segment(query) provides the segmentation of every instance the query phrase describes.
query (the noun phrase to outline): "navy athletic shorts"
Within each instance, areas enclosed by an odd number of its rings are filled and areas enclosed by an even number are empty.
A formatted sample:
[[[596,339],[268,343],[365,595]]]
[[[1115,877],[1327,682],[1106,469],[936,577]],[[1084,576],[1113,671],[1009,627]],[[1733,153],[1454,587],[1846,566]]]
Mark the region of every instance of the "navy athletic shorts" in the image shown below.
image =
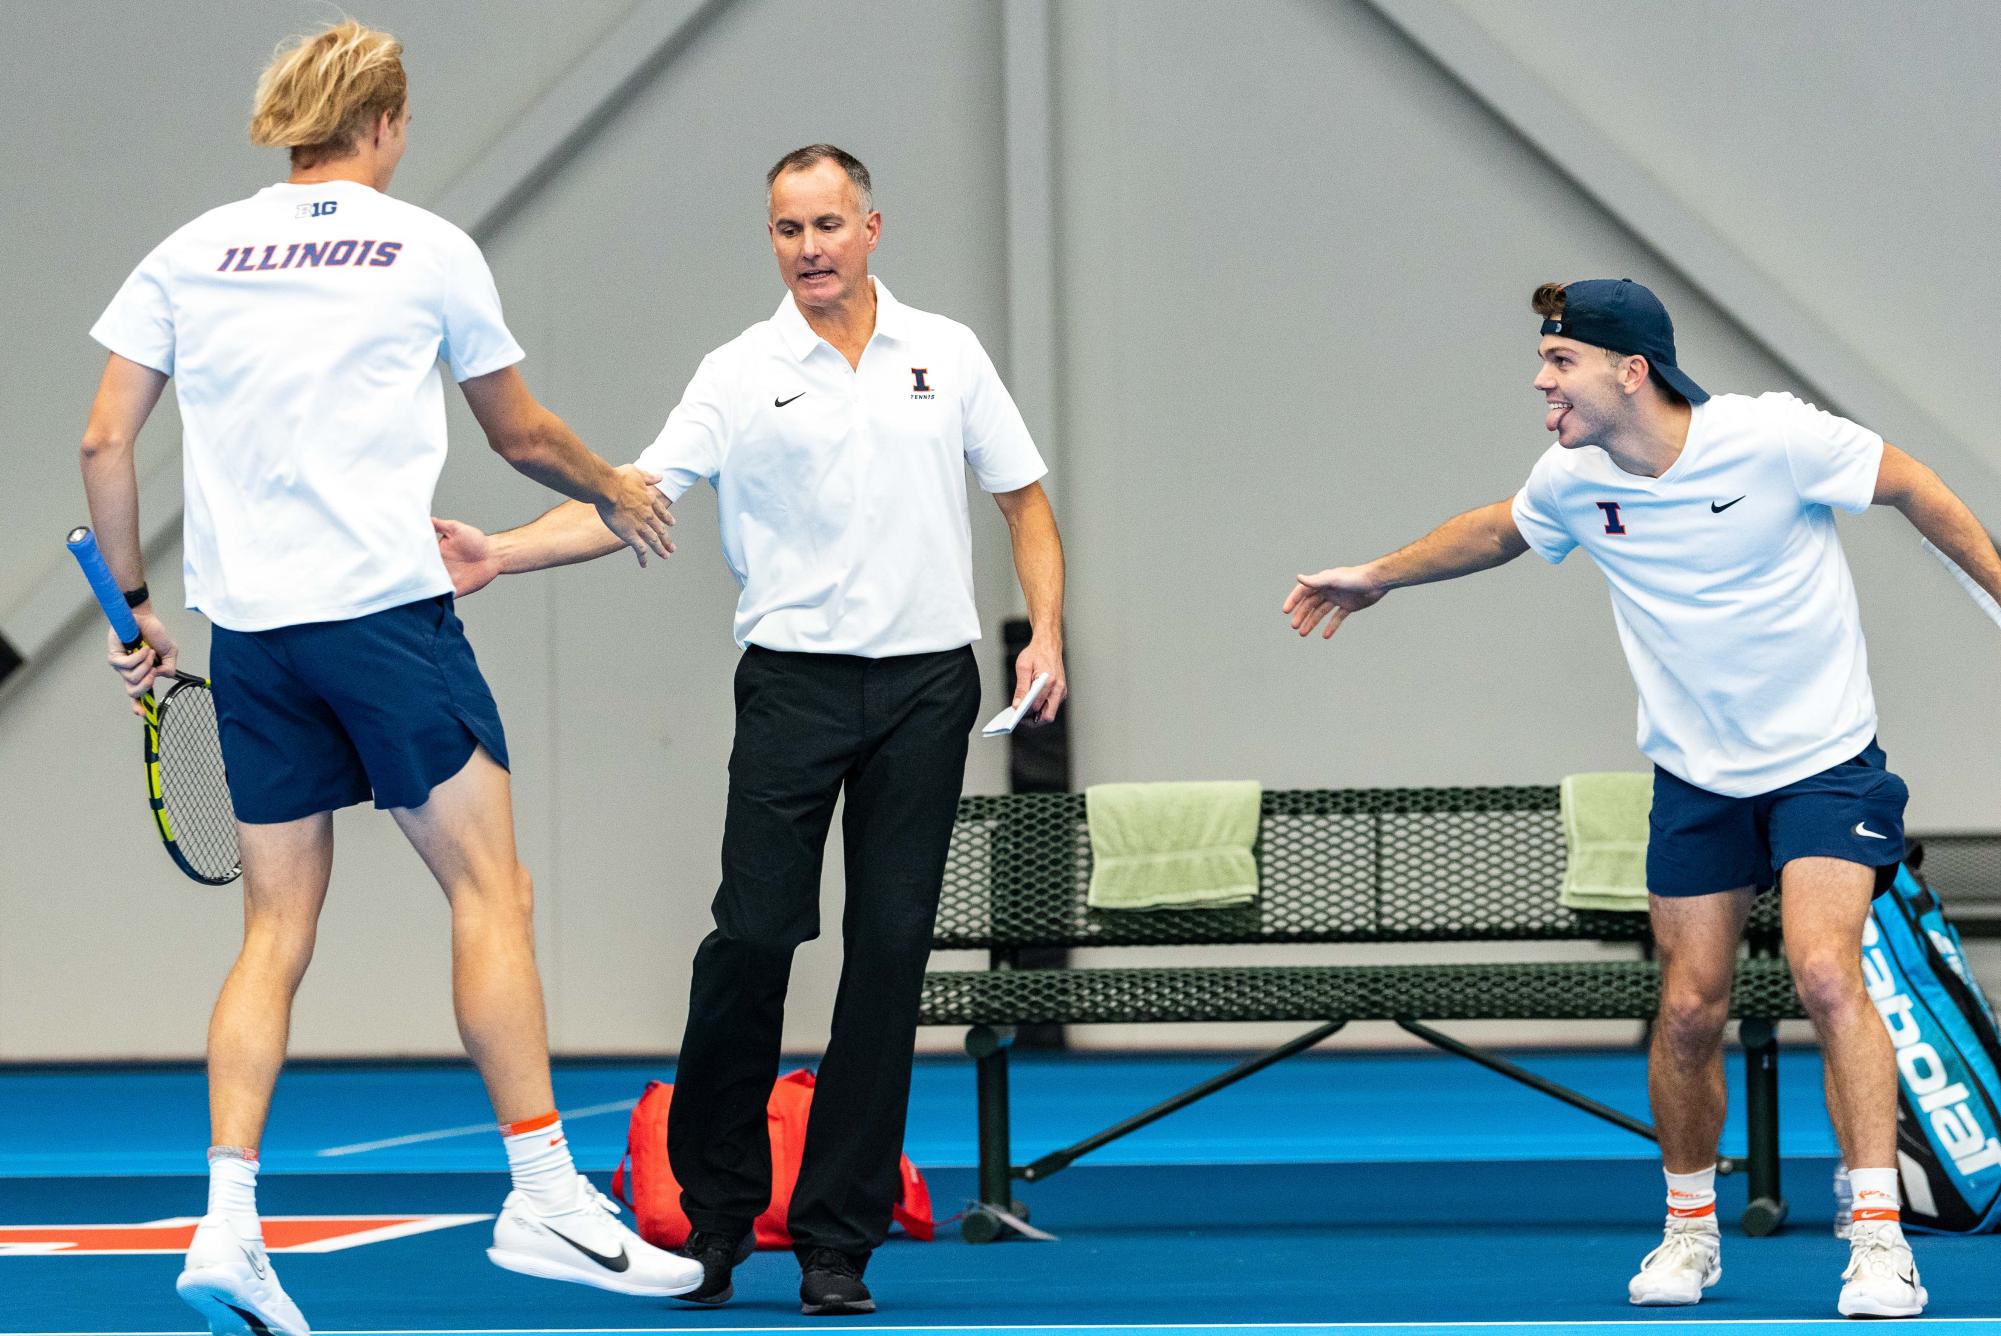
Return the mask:
[[[450,593],[347,620],[309,623],[255,632],[212,629],[210,664],[228,784],[237,817],[248,823],[278,823],[373,799],[379,808],[422,806],[433,788],[461,771],[478,744],[504,767],[509,763],[499,713],[454,609]]]
[[[1775,884],[1779,870],[1792,859],[1816,856],[1840,859],[1877,868],[1877,894],[1888,888],[1905,853],[1903,815],[1909,793],[1903,780],[1887,769],[1883,750],[1873,741],[1856,757],[1771,792],[1746,798],[1731,798],[1699,788],[1656,766],[1647,861],[1647,883],[1652,894],[1674,897],[1714,893],[1748,886],[1762,888]]]

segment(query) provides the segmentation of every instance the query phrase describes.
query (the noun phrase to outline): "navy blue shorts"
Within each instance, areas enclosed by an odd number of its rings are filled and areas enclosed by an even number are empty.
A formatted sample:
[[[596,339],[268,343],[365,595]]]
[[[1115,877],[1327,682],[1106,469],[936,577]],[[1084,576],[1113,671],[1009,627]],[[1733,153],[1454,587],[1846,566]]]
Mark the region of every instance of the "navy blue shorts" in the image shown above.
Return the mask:
[[[1656,766],[1647,861],[1647,884],[1653,894],[1672,897],[1708,894],[1744,887],[1769,888],[1787,862],[1802,857],[1830,857],[1877,868],[1878,895],[1892,882],[1905,851],[1903,817],[1909,793],[1903,779],[1887,770],[1883,751],[1874,741],[1858,756],[1767,794],[1735,799],[1703,790]]]
[[[508,763],[502,722],[448,593],[349,620],[308,623],[254,633],[214,627],[209,656],[230,795],[240,821],[275,824],[373,799],[378,808],[422,806],[434,787],[458,773],[480,745],[504,768]]]

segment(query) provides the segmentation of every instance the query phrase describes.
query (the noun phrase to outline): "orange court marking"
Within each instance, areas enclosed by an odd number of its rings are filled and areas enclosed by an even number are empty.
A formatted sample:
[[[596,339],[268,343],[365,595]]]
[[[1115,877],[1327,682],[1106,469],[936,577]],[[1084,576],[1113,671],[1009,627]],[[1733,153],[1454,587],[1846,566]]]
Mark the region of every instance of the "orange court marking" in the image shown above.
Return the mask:
[[[198,1217],[177,1217],[133,1224],[0,1225],[0,1256],[177,1255],[186,1251],[198,1222]],[[270,1216],[262,1220],[267,1251],[319,1253],[336,1251],[492,1219],[491,1214],[407,1215],[357,1216]]]

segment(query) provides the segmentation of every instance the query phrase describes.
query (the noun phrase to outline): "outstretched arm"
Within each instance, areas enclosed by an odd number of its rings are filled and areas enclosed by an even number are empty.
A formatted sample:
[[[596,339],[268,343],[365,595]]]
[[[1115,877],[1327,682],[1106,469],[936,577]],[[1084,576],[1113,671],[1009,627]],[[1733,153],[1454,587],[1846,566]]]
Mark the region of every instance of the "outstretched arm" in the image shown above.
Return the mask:
[[[643,567],[649,550],[663,557],[668,555],[668,507],[664,496],[634,467],[615,468],[589,449],[557,415],[537,401],[513,366],[464,381],[461,386],[468,403],[494,450],[519,472],[568,497],[594,505],[604,527],[633,550]]]
[[[1932,545],[1949,558],[1991,596],[2001,600],[2001,555],[1997,554],[1993,541],[1967,505],[1928,467],[1900,449],[1885,442],[1872,504],[1897,508]]]
[[[1282,608],[1300,636],[1307,636],[1325,619],[1323,638],[1331,637],[1347,615],[1372,606],[1394,588],[1450,579],[1502,565],[1529,549],[1514,520],[1511,500],[1503,500],[1455,516],[1419,540],[1391,554],[1361,566],[1334,568],[1298,577]]]
[[[558,506],[526,525],[493,535],[458,521],[433,518],[442,556],[459,598],[473,594],[501,574],[515,574],[593,560],[626,546],[623,540],[606,527],[595,507],[574,500]],[[642,473],[649,485],[658,481],[656,474]],[[672,554],[676,545],[666,540],[665,551]],[[667,513],[665,523],[671,527],[675,520]]]

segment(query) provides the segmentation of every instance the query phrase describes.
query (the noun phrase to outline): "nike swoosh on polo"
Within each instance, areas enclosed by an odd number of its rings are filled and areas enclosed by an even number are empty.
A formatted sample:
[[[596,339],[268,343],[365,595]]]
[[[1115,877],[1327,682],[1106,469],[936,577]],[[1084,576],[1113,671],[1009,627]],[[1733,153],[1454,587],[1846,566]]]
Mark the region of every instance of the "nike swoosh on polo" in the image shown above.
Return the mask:
[[[783,399],[774,398],[774,407],[781,408],[803,396],[805,392],[801,392],[789,398]]]
[[[1869,830],[1864,822],[1858,822],[1852,829],[1853,833],[1864,838],[1887,839],[1887,835]]]
[[[631,1262],[623,1246],[616,1255],[602,1254],[570,1238],[554,1228],[544,1224],[544,1228],[550,1233],[608,1270],[616,1272],[623,1272],[629,1269]]]
[[[1741,496],[1733,500],[1725,503],[1720,503],[1712,502],[1710,506],[1712,513],[1721,513],[1745,499],[1745,496]]]

